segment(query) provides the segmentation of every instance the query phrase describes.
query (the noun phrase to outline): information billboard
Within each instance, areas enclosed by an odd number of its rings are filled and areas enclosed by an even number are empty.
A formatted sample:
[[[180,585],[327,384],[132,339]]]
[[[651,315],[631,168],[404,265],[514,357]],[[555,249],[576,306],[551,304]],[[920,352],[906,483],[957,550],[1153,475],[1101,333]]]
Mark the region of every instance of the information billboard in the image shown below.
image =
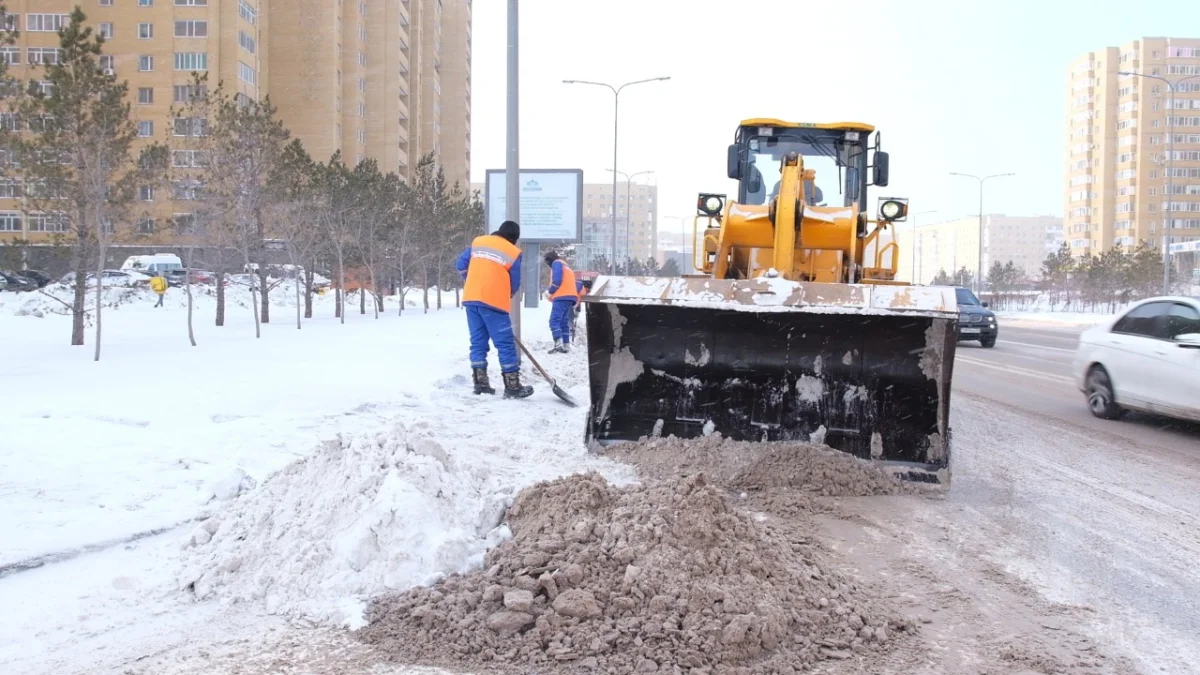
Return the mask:
[[[582,242],[583,184],[583,171],[579,169],[520,169],[520,200],[519,223],[521,227],[521,243],[578,243]],[[501,169],[487,170],[484,191],[486,232],[495,231],[506,219],[506,172]]]

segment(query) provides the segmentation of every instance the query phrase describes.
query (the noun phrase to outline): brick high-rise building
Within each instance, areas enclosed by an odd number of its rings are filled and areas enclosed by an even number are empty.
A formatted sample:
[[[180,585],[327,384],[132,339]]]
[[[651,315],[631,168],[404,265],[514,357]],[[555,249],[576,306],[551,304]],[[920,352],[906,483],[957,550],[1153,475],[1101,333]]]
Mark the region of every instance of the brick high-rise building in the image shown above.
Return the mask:
[[[1141,240],[1160,247],[1168,211],[1173,242],[1200,239],[1200,39],[1143,38],[1118,47],[1109,47],[1081,56],[1069,65],[1067,75],[1066,166],[1064,192],[1064,235],[1074,254],[1099,253],[1116,245],[1131,247]],[[1169,109],[1171,98],[1167,84],[1159,79],[1118,74],[1132,72],[1164,78],[1175,85],[1174,110]],[[1174,134],[1174,163],[1168,162],[1169,134]],[[1173,173],[1169,198],[1167,173],[1170,166]]]
[[[420,157],[432,151],[451,183],[469,184],[470,140],[471,0],[87,0],[5,0],[10,23],[21,31],[14,45],[0,49],[13,77],[35,80],[41,65],[57,58],[57,28],[66,24],[75,5],[82,5],[89,24],[107,37],[102,64],[128,83],[132,114],[147,142],[171,134],[170,107],[183,101],[193,72],[207,72],[211,89],[222,81],[227,91],[258,99],[269,94],[280,118],[316,161],[325,161],[339,149],[347,165],[368,157],[378,160],[382,171],[395,171],[407,180]],[[44,240],[57,224],[24,210],[15,185],[0,185],[0,239]],[[151,196],[164,218],[189,212],[187,200],[159,193]]]

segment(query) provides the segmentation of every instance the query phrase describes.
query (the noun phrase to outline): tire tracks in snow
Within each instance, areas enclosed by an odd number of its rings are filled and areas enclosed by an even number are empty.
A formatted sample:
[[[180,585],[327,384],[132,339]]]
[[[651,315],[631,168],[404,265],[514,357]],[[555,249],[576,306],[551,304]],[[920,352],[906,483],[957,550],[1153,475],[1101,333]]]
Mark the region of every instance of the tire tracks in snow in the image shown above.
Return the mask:
[[[147,538],[160,535],[201,520],[208,516],[189,518],[174,524],[137,532],[123,537],[96,542],[79,547],[46,553],[0,565],[0,579],[23,572],[39,568],[49,564],[60,563],[85,555],[99,552]]]

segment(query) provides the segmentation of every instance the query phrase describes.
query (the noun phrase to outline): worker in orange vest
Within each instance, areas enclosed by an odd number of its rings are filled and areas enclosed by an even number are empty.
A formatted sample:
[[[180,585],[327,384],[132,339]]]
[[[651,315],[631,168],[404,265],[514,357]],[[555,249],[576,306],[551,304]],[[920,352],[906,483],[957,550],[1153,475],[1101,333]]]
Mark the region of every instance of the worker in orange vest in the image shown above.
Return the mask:
[[[511,300],[520,289],[522,252],[516,245],[520,234],[519,224],[506,220],[495,232],[475,238],[457,260],[456,267],[464,281],[463,302],[467,315],[470,338],[470,359],[473,372],[474,392],[478,394],[495,394],[495,389],[490,386],[487,370],[488,339],[498,351],[505,398],[525,398],[533,393],[533,387],[520,384],[519,364],[509,309]]]
[[[552,303],[550,318],[550,328],[555,344],[549,353],[568,353],[571,340],[571,327],[574,308],[579,298],[575,273],[561,260],[556,252],[552,250],[545,254],[544,259],[547,265],[551,267],[551,281],[547,291],[547,296]]]

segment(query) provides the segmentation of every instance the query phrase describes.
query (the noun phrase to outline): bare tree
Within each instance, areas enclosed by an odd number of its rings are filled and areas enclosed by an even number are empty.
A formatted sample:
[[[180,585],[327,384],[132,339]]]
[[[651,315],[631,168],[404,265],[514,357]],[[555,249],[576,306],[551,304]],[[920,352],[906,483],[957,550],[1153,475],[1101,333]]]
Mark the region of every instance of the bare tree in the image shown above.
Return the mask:
[[[45,67],[44,78],[32,81],[20,106],[20,118],[31,133],[17,141],[21,166],[26,178],[26,196],[35,209],[42,228],[68,230],[75,248],[75,295],[73,305],[72,345],[82,345],[88,260],[92,261],[96,274],[95,361],[101,357],[103,278],[107,250],[120,224],[127,224],[137,188],[145,175],[160,172],[165,161],[165,147],[155,144],[143,149],[136,163],[133,158],[137,132],[126,97],[129,86],[99,68],[103,39],[85,26],[86,16],[78,7],[70,14],[70,23],[59,32],[61,56],[56,63]]]
[[[284,157],[284,148],[290,134],[275,116],[275,109],[268,98],[258,102],[239,93],[229,97],[218,89],[215,98],[211,150],[208,160],[209,180],[205,188],[211,191],[230,216],[246,271],[252,275],[250,286],[256,337],[261,337],[261,323],[269,323],[269,272],[265,253],[267,234],[264,214],[274,194],[269,181],[277,174]],[[175,135],[204,135],[209,133],[208,120],[201,118],[175,118]],[[260,316],[258,303],[261,292],[262,303]]]
[[[272,187],[277,192],[266,209],[266,214],[279,230],[292,268],[291,273],[295,289],[297,330],[302,328],[300,284],[305,286],[304,294],[307,316],[311,317],[312,289],[312,267],[315,253],[323,242],[315,222],[317,215],[318,191],[313,183],[318,179],[317,168],[298,140],[294,140],[285,147],[283,158],[272,181]]]

